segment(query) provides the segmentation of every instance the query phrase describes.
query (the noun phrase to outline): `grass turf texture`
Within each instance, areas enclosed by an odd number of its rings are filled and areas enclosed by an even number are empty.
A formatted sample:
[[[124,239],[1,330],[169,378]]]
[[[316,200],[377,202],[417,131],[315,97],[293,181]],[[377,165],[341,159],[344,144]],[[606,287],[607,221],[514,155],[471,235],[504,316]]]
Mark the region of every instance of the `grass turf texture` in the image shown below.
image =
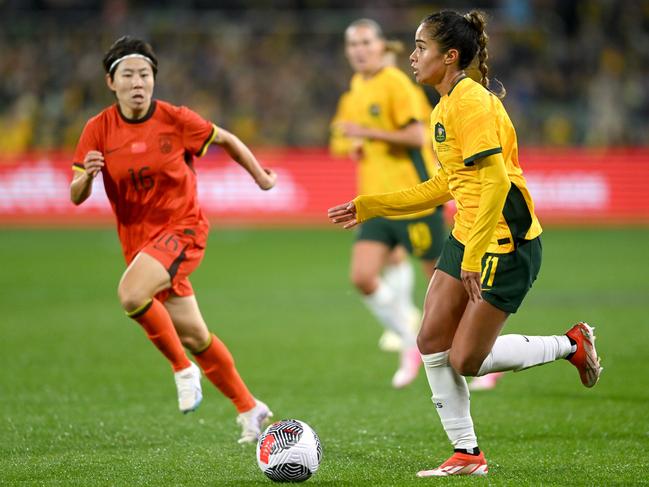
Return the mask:
[[[294,417],[306,421],[316,429],[324,445],[324,462],[310,484],[345,485],[635,485],[647,482],[649,436],[646,349],[649,341],[647,259],[648,229],[578,230],[551,229],[544,234],[544,262],[540,277],[520,311],[510,319],[505,331],[529,334],[559,334],[583,318],[596,326],[605,372],[594,390],[583,389],[575,369],[563,361],[505,377],[494,392],[473,393],[472,410],[479,438],[490,465],[489,478],[415,479],[416,470],[437,466],[451,451],[429,398],[430,394],[423,372],[413,386],[397,392],[388,385],[398,359],[376,347],[380,331],[348,283],[347,269],[352,233],[322,230],[212,231],[205,260],[192,279],[209,326],[231,347],[240,371],[254,393],[271,405],[278,418]],[[4,231],[0,233],[0,251],[3,256],[0,335],[0,485],[270,485],[256,466],[253,446],[238,446],[234,408],[204,379],[204,403],[197,412],[183,417],[178,411],[170,368],[135,324],[122,315],[115,295],[123,264],[113,231]],[[425,288],[420,281],[419,301]]]

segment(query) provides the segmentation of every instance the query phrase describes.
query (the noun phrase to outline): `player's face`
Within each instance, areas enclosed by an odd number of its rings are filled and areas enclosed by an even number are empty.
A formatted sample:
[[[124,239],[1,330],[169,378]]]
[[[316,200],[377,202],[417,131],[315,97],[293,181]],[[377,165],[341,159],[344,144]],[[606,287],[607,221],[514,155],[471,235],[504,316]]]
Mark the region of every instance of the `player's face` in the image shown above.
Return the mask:
[[[146,60],[137,58],[126,59],[119,63],[114,75],[113,80],[107,79],[109,88],[115,92],[120,108],[125,116],[129,118],[139,118],[145,114],[150,107],[154,85],[154,77],[152,67]]]
[[[433,41],[427,36],[423,25],[420,25],[416,32],[415,39],[415,48],[410,57],[411,66],[413,69],[414,75],[418,83],[435,86],[441,83],[448,67],[447,60],[447,54],[440,52],[437,42]]]
[[[353,70],[358,73],[365,74],[372,74],[378,71],[383,65],[383,56],[385,49],[384,41],[378,37],[376,33],[371,27],[361,25],[348,28],[345,35],[345,50],[346,56]]]

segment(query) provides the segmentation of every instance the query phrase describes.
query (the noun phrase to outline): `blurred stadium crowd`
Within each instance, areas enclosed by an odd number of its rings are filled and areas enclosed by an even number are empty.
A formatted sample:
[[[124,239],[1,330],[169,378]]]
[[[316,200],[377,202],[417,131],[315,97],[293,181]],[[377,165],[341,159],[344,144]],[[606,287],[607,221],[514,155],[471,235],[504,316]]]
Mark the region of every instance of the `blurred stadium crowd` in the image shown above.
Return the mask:
[[[517,128],[522,145],[649,145],[649,0],[513,0],[433,2],[280,0],[273,2],[249,2],[86,0],[0,0],[0,155],[8,156],[32,149],[73,148],[86,120],[113,100],[103,81],[102,54],[118,36],[129,34],[149,39],[159,57],[160,65],[155,96],[175,103],[188,105],[219,124],[233,130],[251,145],[315,146],[327,144],[328,125],[340,93],[346,89],[351,73],[343,54],[343,33],[347,23],[363,15],[381,22],[389,38],[403,40],[409,53],[417,23],[428,13],[447,6],[461,11],[478,6],[490,15],[490,74],[503,83],[508,92],[505,104]],[[409,72],[407,54],[402,55],[401,66]]]

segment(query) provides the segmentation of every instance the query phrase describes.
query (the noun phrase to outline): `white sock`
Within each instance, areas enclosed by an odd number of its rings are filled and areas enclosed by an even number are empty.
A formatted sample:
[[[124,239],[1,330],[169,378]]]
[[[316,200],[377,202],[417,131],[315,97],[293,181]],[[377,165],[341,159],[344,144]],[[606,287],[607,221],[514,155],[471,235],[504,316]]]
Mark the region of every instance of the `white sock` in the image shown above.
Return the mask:
[[[482,364],[477,375],[481,376],[491,372],[514,370],[518,371],[564,358],[572,351],[572,346],[567,336],[528,336],[511,334],[498,337],[491,351]]]
[[[389,265],[384,268],[383,277],[384,282],[394,291],[397,297],[398,303],[401,309],[400,311],[404,316],[408,316],[410,320],[414,319],[415,314],[419,317],[419,311],[414,302],[414,291],[415,275],[413,267],[410,260],[406,259],[400,263],[395,265]]]
[[[384,327],[393,331],[400,336],[405,347],[412,347],[416,345],[416,336],[408,326],[408,315],[404,315],[398,301],[396,293],[381,279],[379,285],[375,292],[369,295],[364,296],[363,300],[370,310]]]
[[[383,277],[384,282],[393,289],[400,299],[407,303],[411,303],[414,307],[413,296],[415,276],[413,267],[411,263],[408,259],[405,259],[397,265],[389,265],[384,268]]]
[[[469,449],[477,447],[477,439],[474,431],[472,419],[470,415],[470,407],[469,392],[465,378],[456,372],[449,364],[449,351],[422,355],[424,367],[432,393],[432,400],[435,406],[443,427],[450,441],[455,449]]]

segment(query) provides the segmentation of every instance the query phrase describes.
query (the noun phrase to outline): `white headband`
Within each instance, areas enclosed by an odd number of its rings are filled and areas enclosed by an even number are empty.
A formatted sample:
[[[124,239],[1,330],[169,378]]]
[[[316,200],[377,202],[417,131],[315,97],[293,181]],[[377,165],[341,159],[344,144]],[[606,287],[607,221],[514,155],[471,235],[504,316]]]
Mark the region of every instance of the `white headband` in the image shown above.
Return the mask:
[[[111,73],[113,69],[114,68],[122,61],[126,59],[133,58],[138,58],[146,60],[152,66],[154,65],[153,61],[147,56],[137,53],[133,53],[121,57],[114,61],[110,66],[108,72]]]

